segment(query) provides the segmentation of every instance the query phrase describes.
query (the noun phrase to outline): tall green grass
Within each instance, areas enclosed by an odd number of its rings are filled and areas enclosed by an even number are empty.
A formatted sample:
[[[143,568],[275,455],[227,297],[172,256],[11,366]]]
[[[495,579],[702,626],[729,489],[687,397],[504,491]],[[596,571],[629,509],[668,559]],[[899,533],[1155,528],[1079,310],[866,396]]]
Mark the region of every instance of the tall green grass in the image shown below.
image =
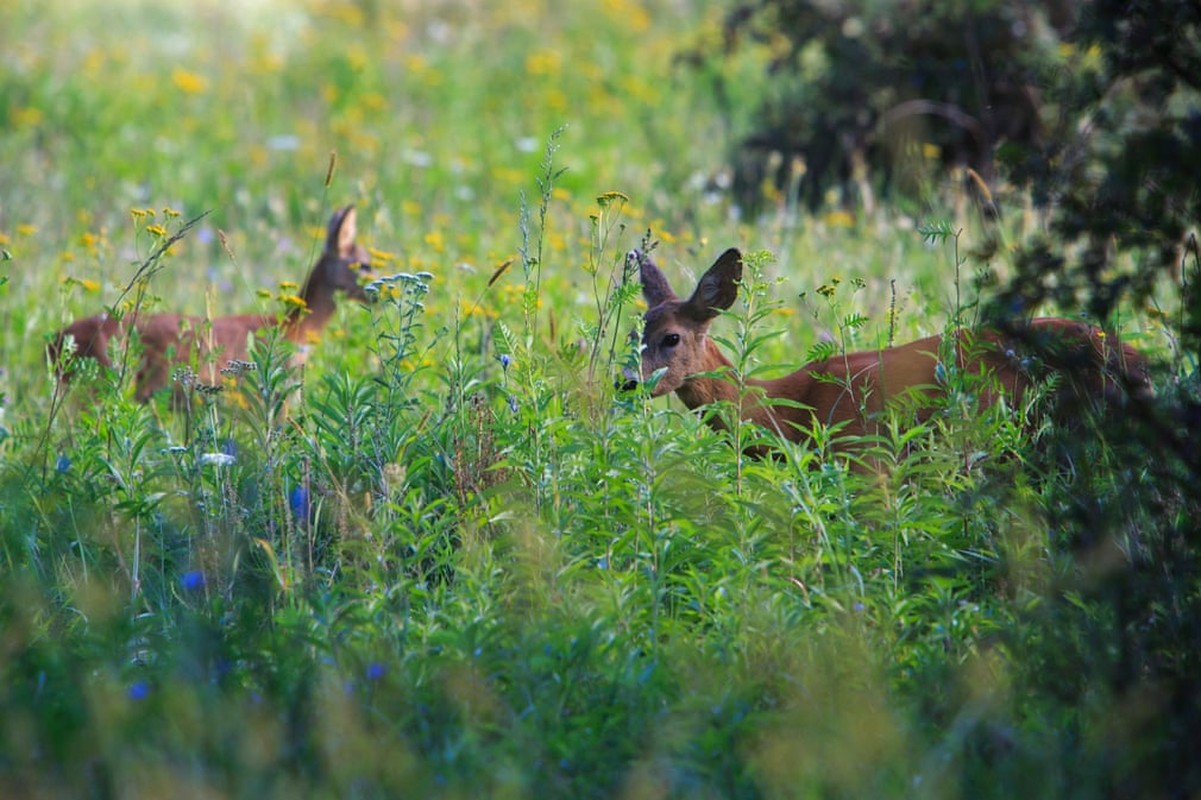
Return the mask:
[[[0,11],[7,42],[0,82],[0,275],[0,393],[0,781],[15,795],[397,796],[906,796],[1103,794],[1109,726],[1101,707],[1068,708],[1022,696],[1026,654],[1040,645],[1027,613],[1081,567],[1062,556],[1045,505],[1058,477],[1026,462],[1031,433],[1020,410],[975,408],[976,384],[952,374],[945,410],[921,427],[901,415],[865,448],[866,470],[832,456],[832,430],[759,461],[742,454],[754,431],[720,435],[672,403],[613,390],[621,368],[636,363],[637,286],[623,255],[650,231],[666,269],[683,283],[729,244],[755,251],[740,304],[715,329],[741,369],[798,367],[810,354],[903,341],[971,317],[975,276],[946,236],[927,242],[906,215],[742,218],[705,188],[757,87],[725,109],[672,56],[715,35],[717,4],[658,2],[443,4],[263,3],[16,4]],[[355,201],[379,272],[369,308],[346,303],[301,372],[287,369],[288,343],[264,339],[234,387],[136,405],[128,379],[91,370],[60,396],[43,356],[48,335],[68,320],[113,305],[140,263],[154,266],[148,306],[204,314],[274,307],[313,260],[330,207]],[[154,248],[202,211],[211,213],[164,255]],[[1100,497],[1125,490],[1119,474],[1099,470]]]

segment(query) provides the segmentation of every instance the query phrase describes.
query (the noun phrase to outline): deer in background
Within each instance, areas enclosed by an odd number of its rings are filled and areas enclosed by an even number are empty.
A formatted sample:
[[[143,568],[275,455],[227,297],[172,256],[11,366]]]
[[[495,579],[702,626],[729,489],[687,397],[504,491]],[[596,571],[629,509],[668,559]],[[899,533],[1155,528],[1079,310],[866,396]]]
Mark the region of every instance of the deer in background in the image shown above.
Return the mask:
[[[141,363],[135,377],[135,398],[142,403],[168,383],[173,366],[197,362],[199,379],[212,384],[219,383],[219,370],[230,361],[247,359],[250,339],[259,331],[279,326],[287,339],[302,345],[311,339],[331,320],[336,308],[336,293],[343,290],[352,299],[365,303],[368,298],[358,281],[361,276],[370,277],[369,255],[357,241],[356,212],[350,205],[333,213],[322,254],[309,273],[300,295],[305,307],[294,307],[283,318],[273,314],[243,314],[211,318],[165,313],[147,315],[132,313],[119,320],[105,313],[78,320],[57,333],[47,349],[51,361],[64,379],[69,376],[73,360],[90,357],[105,367],[112,367],[108,345],[115,339],[124,339],[133,331],[142,345]],[[304,361],[303,347],[294,358],[294,364]],[[73,340],[73,351],[66,345]]]
[[[916,397],[919,422],[931,417],[940,383],[939,360],[945,337],[939,334],[895,347],[833,356],[807,364],[791,374],[772,380],[745,380],[752,392],[741,392],[734,381],[720,373],[732,373],[732,365],[707,335],[711,321],[734,304],[744,264],[738,249],[729,249],[707,270],[688,299],[680,299],[646,252],[634,251],[628,256],[638,262],[646,310],[642,343],[641,378],[644,382],[663,369],[652,396],[675,392],[690,410],[725,400],[740,410],[741,417],[795,443],[806,439],[814,421],[828,426],[843,423],[842,434],[854,436],[870,433],[889,402],[903,396]],[[1021,360],[1022,338],[1035,337],[1047,343],[1047,365],[1064,375],[1066,384],[1080,394],[1105,402],[1120,402],[1126,392],[1148,396],[1151,392],[1146,360],[1129,345],[1115,343],[1101,329],[1063,318],[1038,318],[1024,324],[1011,335],[998,330],[955,333],[954,356],[964,373],[984,376],[979,397],[983,407],[995,403],[1001,394],[1016,405],[1039,378]],[[712,426],[721,428],[721,420],[713,414],[707,418]]]

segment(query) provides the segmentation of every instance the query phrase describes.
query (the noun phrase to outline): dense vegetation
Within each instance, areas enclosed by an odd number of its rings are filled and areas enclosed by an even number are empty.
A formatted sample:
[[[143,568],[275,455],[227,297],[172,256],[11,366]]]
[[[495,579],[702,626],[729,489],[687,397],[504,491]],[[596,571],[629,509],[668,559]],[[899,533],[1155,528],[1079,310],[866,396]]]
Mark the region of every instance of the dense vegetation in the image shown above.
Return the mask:
[[[879,80],[889,4],[723,3],[621,0],[592,3],[207,2],[198,6],[121,0],[106,6],[5,4],[0,11],[0,783],[6,796],[959,796],[1188,796],[1201,790],[1191,746],[1201,735],[1201,568],[1196,414],[1198,194],[1197,12],[1189,2],[1144,3],[1134,25],[1106,1],[1040,31],[1040,88],[1061,113],[1033,139],[965,206],[958,177],[930,168],[916,184],[921,200],[858,206],[820,185],[799,214],[799,184],[754,181],[755,202],[733,192],[725,164],[784,94],[777,64],[828,65],[849,31],[863,48],[851,63]],[[937,415],[919,425],[901,409],[849,459],[832,450],[841,432],[815,425],[812,441],[754,460],[741,447],[758,434],[735,421],[720,435],[672,402],[616,392],[614,379],[637,361],[638,288],[623,256],[650,235],[664,269],[684,286],[728,245],[752,252],[739,304],[714,330],[743,375],[779,374],[816,356],[898,342],[1005,313],[1093,314],[1156,359],[1156,397],[1061,430],[1037,406],[980,408],[980,380],[949,370]],[[129,372],[83,369],[68,389],[54,381],[44,346],[67,321],[102,310],[286,311],[318,250],[332,209],[353,202],[378,275],[368,306],[345,302],[301,369],[288,369],[289,342],[260,340],[247,370],[222,385],[136,404]],[[816,31],[805,47],[756,34],[729,51],[721,43],[765,14],[796,15]],[[884,198],[889,168],[867,160],[852,178]],[[918,138],[916,148],[934,162],[953,142]],[[1086,113],[1098,135],[1062,145]],[[786,154],[784,178],[815,177]],[[814,14],[840,8],[837,33]]]

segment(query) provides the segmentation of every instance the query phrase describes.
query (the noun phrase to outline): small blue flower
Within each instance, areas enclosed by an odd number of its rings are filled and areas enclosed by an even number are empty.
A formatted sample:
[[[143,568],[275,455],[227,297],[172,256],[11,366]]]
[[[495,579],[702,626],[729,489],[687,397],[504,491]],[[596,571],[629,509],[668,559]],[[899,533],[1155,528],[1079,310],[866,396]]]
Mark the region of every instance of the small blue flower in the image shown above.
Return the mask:
[[[235,441],[231,438],[225,438],[221,444],[221,452],[229,456],[236,457],[238,449]]]
[[[511,358],[509,354],[502,354],[499,359],[503,370],[507,371],[511,363]]]
[[[66,454],[62,454],[57,458],[55,470],[59,474],[65,474],[70,468],[72,463],[70,458]]]
[[[379,662],[371,662],[366,669],[366,676],[369,681],[376,681],[384,677],[387,671],[385,666]]]
[[[294,516],[303,521],[308,521],[310,514],[310,495],[308,489],[303,485],[297,485],[289,492],[289,506]]]
[[[150,684],[144,680],[137,680],[130,685],[127,691],[127,695],[130,700],[137,702],[144,700],[150,695]]]
[[[184,573],[180,578],[180,584],[185,591],[191,592],[198,591],[204,588],[206,582],[204,574],[202,570],[196,569]]]
[[[516,398],[512,395],[508,395],[508,405],[512,413],[516,413],[518,410],[518,404]]]

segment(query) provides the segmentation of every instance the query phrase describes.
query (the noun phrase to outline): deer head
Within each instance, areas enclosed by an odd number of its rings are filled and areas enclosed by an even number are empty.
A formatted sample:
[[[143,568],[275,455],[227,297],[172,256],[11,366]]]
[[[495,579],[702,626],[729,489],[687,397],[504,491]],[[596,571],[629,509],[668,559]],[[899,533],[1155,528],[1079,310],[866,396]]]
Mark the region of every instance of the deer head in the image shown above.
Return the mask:
[[[354,206],[348,206],[334,213],[329,223],[326,242],[322,256],[311,272],[304,293],[317,292],[329,297],[339,290],[344,291],[349,298],[366,303],[368,299],[359,281],[360,277],[373,277],[370,267],[370,255],[364,247],[357,243],[357,214]]]
[[[722,254],[701,278],[690,297],[682,301],[672,290],[665,276],[646,253],[635,250],[628,256],[638,261],[644,298],[649,306],[644,319],[641,365],[641,380],[646,381],[659,370],[665,370],[653,390],[653,396],[661,396],[677,390],[694,374],[718,369],[726,363],[707,336],[709,325],[722,311],[731,307],[737,296],[737,287],[742,275],[743,264],[740,252],[732,248]]]

